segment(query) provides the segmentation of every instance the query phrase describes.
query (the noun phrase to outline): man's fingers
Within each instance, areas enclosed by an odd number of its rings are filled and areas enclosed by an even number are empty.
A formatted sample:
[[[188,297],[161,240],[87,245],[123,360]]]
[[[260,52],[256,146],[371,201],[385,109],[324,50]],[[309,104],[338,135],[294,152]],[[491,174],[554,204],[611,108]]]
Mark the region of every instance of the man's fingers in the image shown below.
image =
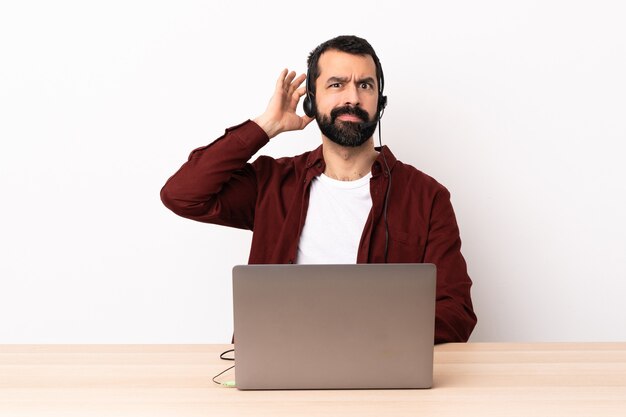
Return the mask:
[[[282,70],[276,82],[276,90],[280,90],[283,89],[284,82],[286,75],[287,77],[288,69],[287,70],[286,68]]]
[[[296,78],[293,83],[293,86],[294,84],[296,88],[299,87],[306,78],[306,74],[302,74]]]
[[[276,87],[275,92],[277,93],[291,95],[295,89],[299,86],[306,77],[306,75],[301,75],[296,78],[296,72],[294,71],[289,72],[287,69],[282,70],[276,83]]]
[[[304,86],[299,88],[293,93],[296,94],[300,97],[306,94],[306,87]]]
[[[289,93],[291,94],[299,88],[302,83],[306,78],[306,75],[303,74],[293,80],[290,86],[290,90]]]
[[[295,71],[292,71],[288,73],[284,80],[284,85],[285,89],[288,89],[290,86],[296,75]]]
[[[300,99],[305,93],[306,95],[306,89],[305,87],[301,87],[299,88],[293,92],[291,96],[290,107],[295,110]]]

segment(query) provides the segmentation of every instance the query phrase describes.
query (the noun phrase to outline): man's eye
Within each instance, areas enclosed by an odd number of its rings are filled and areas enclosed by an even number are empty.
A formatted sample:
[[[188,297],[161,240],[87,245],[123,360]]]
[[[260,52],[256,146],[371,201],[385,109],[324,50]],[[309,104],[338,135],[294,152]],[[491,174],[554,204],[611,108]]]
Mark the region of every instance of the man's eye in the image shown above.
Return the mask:
[[[334,83],[329,86],[332,88],[338,88],[340,87],[340,83]]]
[[[361,88],[364,89],[368,89],[372,88],[372,85],[368,83],[361,83]]]

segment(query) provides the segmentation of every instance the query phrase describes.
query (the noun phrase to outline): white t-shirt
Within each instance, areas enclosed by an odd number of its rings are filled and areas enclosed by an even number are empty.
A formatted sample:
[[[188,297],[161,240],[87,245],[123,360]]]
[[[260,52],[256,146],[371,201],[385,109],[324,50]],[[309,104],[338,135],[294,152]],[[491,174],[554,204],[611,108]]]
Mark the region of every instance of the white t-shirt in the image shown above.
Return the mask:
[[[297,264],[347,264],[356,263],[357,254],[364,227],[372,207],[372,202],[370,192],[370,184],[371,172],[369,174],[355,181],[339,181],[322,174],[312,180],[308,208],[304,226],[300,237],[297,260]]]

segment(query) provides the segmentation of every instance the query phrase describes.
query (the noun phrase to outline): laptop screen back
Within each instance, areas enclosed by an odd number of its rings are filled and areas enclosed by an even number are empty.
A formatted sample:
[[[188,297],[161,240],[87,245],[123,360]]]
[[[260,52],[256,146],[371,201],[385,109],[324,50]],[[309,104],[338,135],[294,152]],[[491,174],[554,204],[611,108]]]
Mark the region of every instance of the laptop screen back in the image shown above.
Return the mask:
[[[432,386],[436,276],[436,267],[431,264],[354,264],[350,265],[238,265],[233,270],[236,384],[239,389],[345,389],[368,388],[428,388]]]

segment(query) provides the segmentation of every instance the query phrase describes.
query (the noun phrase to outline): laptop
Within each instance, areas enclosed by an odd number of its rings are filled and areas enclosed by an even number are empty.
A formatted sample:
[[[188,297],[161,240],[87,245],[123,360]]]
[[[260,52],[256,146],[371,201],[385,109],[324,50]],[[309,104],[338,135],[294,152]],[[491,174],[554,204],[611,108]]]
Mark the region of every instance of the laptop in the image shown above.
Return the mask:
[[[241,390],[290,389],[379,389],[428,388],[432,387],[436,283],[436,267],[432,264],[361,264],[339,265],[238,265],[233,268],[233,290],[235,349],[235,373],[236,387]]]

